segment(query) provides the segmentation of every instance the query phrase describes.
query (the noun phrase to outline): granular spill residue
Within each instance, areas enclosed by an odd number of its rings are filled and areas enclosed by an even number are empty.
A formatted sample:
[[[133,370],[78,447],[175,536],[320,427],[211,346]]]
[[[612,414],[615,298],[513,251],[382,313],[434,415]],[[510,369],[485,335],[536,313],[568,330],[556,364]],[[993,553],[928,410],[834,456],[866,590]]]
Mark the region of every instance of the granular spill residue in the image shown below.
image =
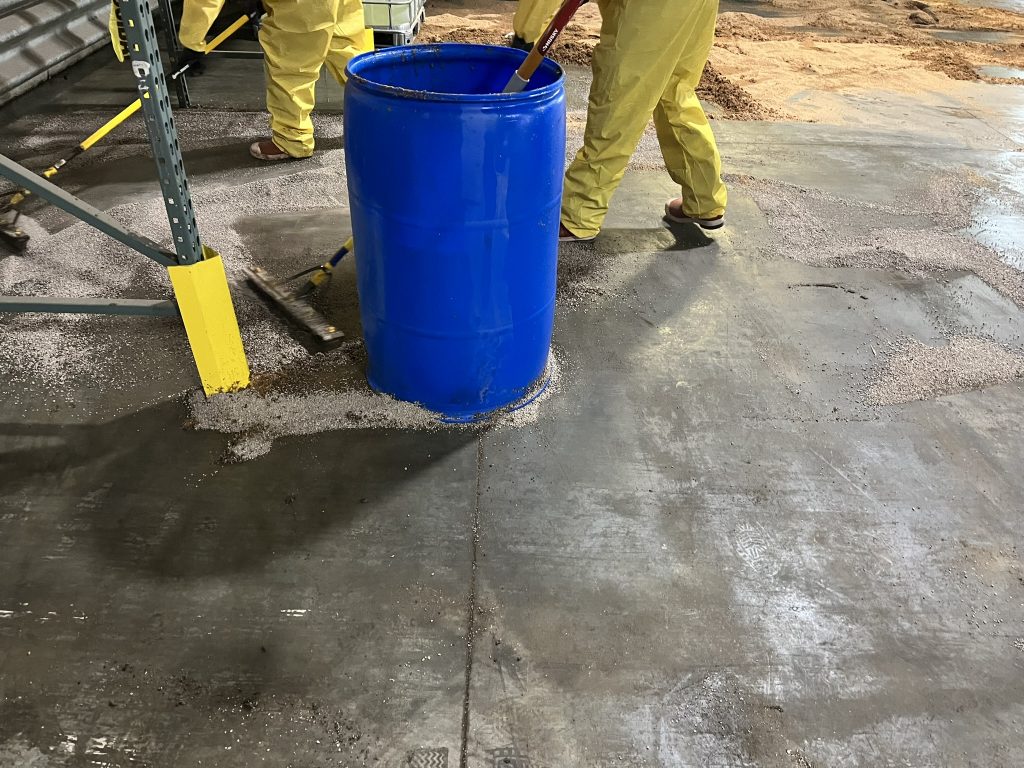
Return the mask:
[[[564,381],[564,365],[553,347],[548,358],[547,366],[542,378],[545,382],[542,390],[535,394],[528,396],[527,401],[521,405],[515,405],[496,414],[483,424],[496,430],[517,429],[536,422],[544,412],[544,404],[563,389]]]
[[[557,290],[558,306],[564,309],[585,311],[589,307],[614,298],[620,299],[623,290],[659,258],[659,252],[623,253],[611,235],[603,240],[590,244],[567,243],[560,247]]]
[[[347,208],[343,151],[324,149],[314,160],[284,168],[247,165],[193,178],[192,191],[202,241],[223,255],[245,347],[253,374],[271,372],[308,354],[259,298],[243,287],[241,269],[253,263],[252,255],[235,226],[246,219],[317,209]],[[72,221],[52,207],[32,208],[22,220],[31,237],[27,252],[0,259],[0,293],[74,298],[91,297],[167,299],[172,296],[166,269],[81,222]],[[139,347],[126,330],[135,319],[90,316],[25,314],[0,320],[0,370],[13,380],[48,389],[58,389],[73,381],[83,385],[138,381],[148,375],[145,367],[123,365],[126,354]],[[166,245],[170,243],[166,213],[156,188],[151,196],[110,208],[107,213],[136,231]],[[241,158],[245,148],[241,138],[257,134],[265,122],[264,115],[203,112],[204,118],[230,134],[240,134],[237,150]],[[205,137],[218,132],[207,125],[203,130],[181,130],[186,149],[207,143],[207,139],[188,140],[189,136]],[[105,155],[106,162],[125,153],[137,155],[141,150],[137,144],[118,145]],[[179,333],[183,361],[188,358],[183,331]],[[140,127],[127,128],[121,140],[131,139]],[[78,115],[78,122],[90,125],[96,119]],[[75,129],[62,124],[50,129],[58,132]]]
[[[231,451],[237,461],[269,452],[275,437],[346,428],[442,428],[434,414],[370,391],[363,377],[363,353],[353,341],[315,358],[293,337],[287,324],[244,284],[242,270],[268,251],[272,259],[284,248],[272,272],[283,275],[320,258],[306,252],[286,228],[282,242],[254,248],[253,229],[275,216],[270,232],[287,225],[289,215],[320,211],[344,216],[347,206],[344,152],[337,143],[341,118],[322,114],[315,119],[320,146],[314,159],[286,165],[258,165],[246,159],[246,139],[265,130],[265,114],[204,111],[200,122],[187,112],[177,120],[184,153],[200,150],[238,153],[239,159],[220,170],[193,175],[191,187],[202,241],[222,253],[254,384],[250,390],[206,400],[197,392],[188,393],[197,427],[239,435]],[[161,391],[161,399],[192,385],[190,352],[179,321],[169,318],[143,320],[81,315],[24,314],[0,317],[0,375],[17,384],[10,396],[30,405],[43,393],[57,397],[92,388],[144,391],[151,377],[166,377],[170,392]],[[27,252],[0,259],[0,294],[162,299],[172,297],[166,269],[50,206],[33,203],[22,220],[32,238]],[[108,209],[108,214],[140,233],[169,244],[166,214],[154,179],[153,192]],[[101,151],[83,160],[83,164],[138,163],[140,173],[153,172],[140,122],[125,125]],[[518,427],[537,419],[542,405],[558,388],[558,364],[551,356],[549,386],[521,408],[500,413],[479,427]],[[101,118],[89,110],[48,118],[44,129],[56,147]]]
[[[807,768],[811,765],[799,745],[788,737],[783,706],[752,689],[731,671],[713,668],[705,672],[689,675],[656,692],[642,717],[653,718],[657,736],[659,764],[680,765],[765,765]]]
[[[264,455],[270,451],[276,438],[285,436],[308,435],[345,429],[383,429],[428,430],[482,428],[519,428],[536,421],[542,413],[542,404],[561,388],[560,366],[553,350],[544,376],[548,383],[541,392],[520,407],[515,406],[499,412],[488,419],[468,424],[447,422],[439,415],[412,403],[401,401],[374,391],[362,379],[343,390],[321,388],[308,391],[284,391],[289,382],[282,382],[281,390],[261,391],[253,388],[207,399],[197,390],[188,395],[191,428],[235,435],[224,460],[231,463],[245,461]],[[301,388],[304,384],[299,376],[290,386]]]
[[[869,403],[876,405],[892,405],[937,398],[943,396],[976,390],[1024,378],[1024,355],[988,339],[960,336],[952,339],[944,346],[932,347],[905,336],[895,343],[884,367],[867,393]]]
[[[229,448],[229,460],[241,462],[269,453],[275,438],[288,435],[307,435],[350,428],[385,429],[429,429],[438,427],[437,415],[417,406],[366,389],[361,391],[315,391],[301,394],[279,393],[261,394],[251,389],[207,399],[198,391],[189,394],[189,407],[194,428],[238,435]]]
[[[764,252],[768,255],[823,267],[855,267],[905,273],[917,276],[934,276],[952,272],[971,272],[997,291],[1024,308],[1024,274],[1005,263],[997,252],[975,241],[964,231],[972,222],[972,211],[978,196],[978,188],[964,175],[936,177],[921,197],[885,205],[846,200],[819,190],[807,189],[777,181],[730,175],[726,180],[750,193],[767,219],[772,231],[772,242]]]

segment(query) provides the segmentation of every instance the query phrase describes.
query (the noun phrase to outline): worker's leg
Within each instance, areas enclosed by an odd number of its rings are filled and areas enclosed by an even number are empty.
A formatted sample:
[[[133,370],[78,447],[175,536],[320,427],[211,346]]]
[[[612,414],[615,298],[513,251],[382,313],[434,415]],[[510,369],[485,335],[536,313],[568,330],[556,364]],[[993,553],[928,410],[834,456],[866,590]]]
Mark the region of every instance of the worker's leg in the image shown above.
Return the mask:
[[[341,0],[337,18],[326,61],[327,67],[333,77],[344,86],[346,80],[345,68],[350,60],[360,54],[372,50],[372,39],[367,35],[362,0]]]
[[[654,112],[654,121],[666,166],[672,178],[682,189],[682,212],[688,216],[708,220],[724,215],[727,199],[726,189],[721,177],[721,160],[710,125],[695,92],[712,46],[717,7],[715,3],[696,3],[682,22],[683,27],[692,31],[692,38],[682,46],[682,53],[667,87]]]
[[[513,20],[513,30],[516,35],[527,43],[534,44],[550,23],[561,4],[561,0],[519,0]]]
[[[313,126],[309,116],[315,104],[315,86],[326,59],[336,24],[340,0],[266,0],[267,15],[260,31],[260,39],[264,52],[268,106],[273,143],[293,157],[306,157],[312,154],[314,147]]]
[[[717,0],[646,0],[642,3],[625,0],[601,0],[600,5],[603,20],[600,41],[594,52],[593,74],[583,146],[566,173],[561,221],[577,237],[591,237],[599,232],[613,194],[644,130],[676,71],[681,51],[688,56],[689,48],[702,42],[708,30],[694,31],[689,26],[691,17],[698,20],[710,18],[709,29],[712,34]]]
[[[224,0],[184,0],[179,29],[179,40],[184,47],[194,51],[205,52],[205,40],[213,24],[220,12],[224,4]]]

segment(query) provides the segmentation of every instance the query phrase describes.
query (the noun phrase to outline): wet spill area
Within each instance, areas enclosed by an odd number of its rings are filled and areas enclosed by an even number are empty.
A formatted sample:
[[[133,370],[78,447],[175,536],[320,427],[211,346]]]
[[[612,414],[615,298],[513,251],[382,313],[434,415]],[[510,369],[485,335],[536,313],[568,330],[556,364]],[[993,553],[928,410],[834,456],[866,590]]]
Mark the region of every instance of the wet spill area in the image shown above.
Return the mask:
[[[194,378],[173,325],[111,320],[73,328],[74,350],[117,363],[89,378],[66,374],[77,358],[55,347],[64,379],[4,368],[9,390],[0,408],[0,766],[438,766],[828,766],[851,765],[1024,764],[1020,671],[1024,653],[1024,567],[1020,529],[1024,351],[1019,278],[995,248],[1013,241],[1009,223],[994,227],[993,205],[1017,210],[1020,176],[1005,123],[982,123],[977,103],[913,116],[942,135],[789,124],[717,123],[732,194],[727,228],[711,234],[662,223],[659,208],[676,190],[646,156],[629,170],[600,239],[562,250],[556,335],[563,385],[537,419],[514,430],[412,430],[393,424],[276,435],[269,451],[225,463],[232,436],[190,423]],[[283,274],[331,251],[345,233],[343,154],[328,122],[318,160],[259,170],[232,159],[262,115],[181,120],[201,222],[231,254],[231,270],[247,258]],[[239,290],[267,417],[314,385],[325,399],[305,401],[311,420],[362,362],[358,344],[314,357]],[[320,305],[348,332],[358,333],[349,266]],[[113,207],[130,204],[105,174],[86,165],[75,183]],[[141,170],[146,144],[138,132],[106,155]],[[88,276],[52,271],[72,287]]]
[[[1024,41],[1024,36],[1016,33],[999,31],[951,30],[935,29],[930,32],[938,39],[952,42],[967,43],[1006,44],[1014,44]]]
[[[783,18],[791,15],[795,15],[795,13],[760,0],[722,0],[719,4],[719,13],[726,13],[733,12],[748,13],[769,18]]]

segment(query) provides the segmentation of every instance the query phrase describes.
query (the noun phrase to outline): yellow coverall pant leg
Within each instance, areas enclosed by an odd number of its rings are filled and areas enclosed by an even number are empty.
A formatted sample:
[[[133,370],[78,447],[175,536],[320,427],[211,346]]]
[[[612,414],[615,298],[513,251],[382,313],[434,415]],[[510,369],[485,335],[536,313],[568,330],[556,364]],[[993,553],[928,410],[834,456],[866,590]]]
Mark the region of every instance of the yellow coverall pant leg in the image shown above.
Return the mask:
[[[326,64],[331,74],[340,84],[344,85],[347,79],[345,69],[349,61],[356,56],[373,50],[372,33],[367,34],[363,6],[361,0],[341,0],[341,7],[329,48]]]
[[[333,50],[331,70],[335,77],[343,78],[343,64],[365,46],[365,36],[350,40],[340,37],[335,41],[337,29],[364,28],[362,3],[358,0],[267,0],[265,4],[268,12],[260,32],[260,40],[264,50],[268,108],[272,137],[275,144],[293,157],[308,157],[314,150],[313,124],[309,116],[315,104],[315,86],[329,55]]]
[[[513,30],[516,35],[528,43],[535,43],[548,26],[561,5],[562,0],[519,0],[513,20]]]
[[[654,116],[663,154],[672,178],[683,187],[684,212],[707,219],[725,213],[726,191],[720,176],[720,159],[708,122],[694,92],[712,47],[718,0],[599,0],[602,17],[601,37],[593,58],[593,77],[583,146],[566,172],[561,221],[576,237],[592,237],[600,231],[609,203],[648,122]]]
[[[225,0],[184,0],[179,28],[179,40],[184,47],[199,52],[205,52],[207,35],[223,7]]]

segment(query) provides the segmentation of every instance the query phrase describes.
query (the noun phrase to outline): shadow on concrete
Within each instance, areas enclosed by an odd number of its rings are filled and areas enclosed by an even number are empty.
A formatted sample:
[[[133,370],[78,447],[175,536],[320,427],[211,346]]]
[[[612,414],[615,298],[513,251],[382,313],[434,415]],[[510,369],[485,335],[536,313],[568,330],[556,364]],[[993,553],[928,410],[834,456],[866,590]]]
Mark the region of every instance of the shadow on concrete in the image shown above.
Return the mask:
[[[26,446],[6,452],[0,480],[0,497],[56,505],[64,518],[60,523],[79,533],[110,566],[154,578],[199,579],[207,576],[259,569],[272,558],[313,545],[321,534],[396,511],[389,501],[416,481],[420,473],[476,439],[472,432],[412,432],[397,430],[346,430],[305,437],[283,437],[268,455],[240,464],[221,464],[229,436],[183,429],[187,414],[181,401],[158,405],[101,425],[68,426],[9,423],[0,425],[5,444]]]
[[[674,254],[700,250],[717,244],[695,224],[674,224],[666,222],[666,226],[657,228],[608,228],[592,243],[568,243],[560,245],[557,282],[558,295],[560,299],[593,277],[602,282],[601,276],[609,269],[615,269],[615,265],[622,262],[625,254],[650,253]],[[651,278],[646,271],[632,276],[628,285],[619,287],[618,291],[636,289]],[[611,304],[607,309],[611,310],[614,306],[614,294],[607,294]],[[608,293],[602,290],[601,295]]]

